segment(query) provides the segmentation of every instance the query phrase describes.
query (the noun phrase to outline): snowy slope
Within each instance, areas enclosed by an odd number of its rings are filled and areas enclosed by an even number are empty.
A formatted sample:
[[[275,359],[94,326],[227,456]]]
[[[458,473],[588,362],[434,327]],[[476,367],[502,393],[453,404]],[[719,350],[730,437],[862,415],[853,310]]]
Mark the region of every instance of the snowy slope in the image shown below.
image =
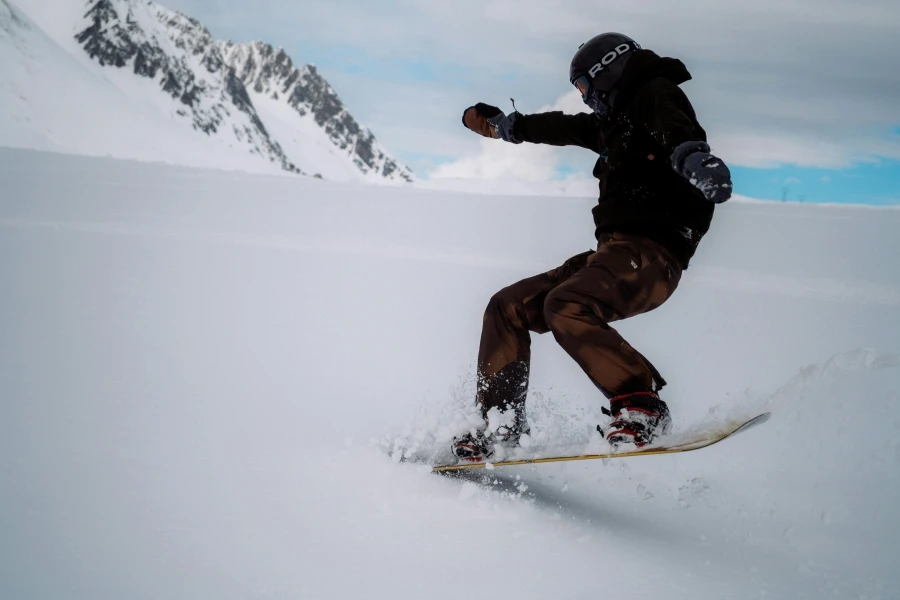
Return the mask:
[[[335,93],[310,65],[301,69],[309,75],[292,81],[290,98],[315,99],[325,93],[340,109],[338,114],[315,101],[296,108],[308,114],[313,125],[296,116],[289,120],[267,103],[262,112],[224,54],[226,43],[216,41],[200,22],[151,2],[135,0],[23,0],[19,8],[8,0],[2,3],[0,49],[14,67],[0,75],[0,104],[7,116],[0,125],[0,145],[154,160],[181,164],[235,168],[235,163],[252,172],[303,172],[333,179],[383,181],[410,181],[413,175],[398,163],[343,108]]]
[[[494,290],[551,266],[593,244],[589,199],[487,196],[365,186],[0,149],[5,195],[0,205],[0,399],[0,597],[7,598],[636,598],[898,598],[900,583],[895,564],[900,545],[900,415],[900,276],[897,210],[729,203],[718,210],[712,230],[674,297],[661,309],[620,324],[619,329],[663,371],[677,427],[767,408],[773,420],[717,447],[686,455],[495,470],[490,481],[438,477],[417,466],[392,463],[380,441],[440,442],[442,428],[468,399],[483,307]],[[586,435],[600,409],[597,394],[550,337],[536,336],[530,406],[535,434],[571,440]]]

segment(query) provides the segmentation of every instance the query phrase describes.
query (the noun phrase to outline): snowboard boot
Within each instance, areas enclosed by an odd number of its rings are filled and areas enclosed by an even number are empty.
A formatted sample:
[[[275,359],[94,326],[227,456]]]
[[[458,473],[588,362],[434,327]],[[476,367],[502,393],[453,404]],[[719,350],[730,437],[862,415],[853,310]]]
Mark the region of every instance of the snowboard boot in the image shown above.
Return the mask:
[[[478,374],[476,402],[481,408],[484,425],[478,429],[454,438],[452,445],[453,454],[461,460],[472,462],[481,462],[493,456],[495,447],[511,448],[518,447],[521,436],[531,432],[525,414],[525,405],[528,383],[528,363],[524,361],[512,361],[493,375]]]
[[[469,462],[482,462],[490,458],[494,453],[494,443],[493,436],[489,435],[484,429],[480,429],[473,432],[468,432],[460,436],[454,438],[452,444],[452,452],[459,460]]]
[[[622,444],[633,444],[637,447],[642,447],[668,432],[671,427],[671,417],[667,406],[655,392],[640,392],[613,397],[610,401],[610,409],[602,409],[611,419],[605,431],[598,425],[597,429],[614,448]]]
[[[458,459],[468,462],[483,462],[494,455],[495,447],[499,445],[505,448],[514,448],[518,446],[522,435],[530,434],[530,428],[524,413],[524,409],[515,410],[510,421],[499,426],[494,430],[489,430],[487,424],[482,428],[455,437],[452,443],[452,452]]]

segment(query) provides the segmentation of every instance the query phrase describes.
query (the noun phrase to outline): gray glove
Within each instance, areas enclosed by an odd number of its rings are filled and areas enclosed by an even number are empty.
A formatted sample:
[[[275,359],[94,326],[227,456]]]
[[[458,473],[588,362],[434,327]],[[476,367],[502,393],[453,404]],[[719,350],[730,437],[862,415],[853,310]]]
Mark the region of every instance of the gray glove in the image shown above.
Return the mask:
[[[673,169],[701,191],[708,200],[717,203],[723,203],[731,197],[733,187],[729,169],[722,160],[709,153],[711,147],[704,141],[690,141],[683,143],[676,147],[671,157]]]
[[[517,144],[522,142],[514,137],[515,122],[519,112],[514,112],[506,116],[499,108],[483,103],[479,103],[464,110],[462,122],[469,129],[485,137],[498,138],[504,141]]]

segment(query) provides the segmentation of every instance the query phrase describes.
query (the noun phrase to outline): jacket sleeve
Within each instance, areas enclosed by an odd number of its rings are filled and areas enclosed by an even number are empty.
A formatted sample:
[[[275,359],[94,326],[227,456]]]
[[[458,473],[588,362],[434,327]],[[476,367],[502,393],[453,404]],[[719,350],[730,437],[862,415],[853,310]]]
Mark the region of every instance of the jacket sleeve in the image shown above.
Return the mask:
[[[676,147],[685,142],[692,141],[706,141],[706,134],[696,121],[695,113],[686,95],[677,85],[665,79],[659,78],[644,86],[635,98],[637,117],[653,139],[665,149],[666,155],[670,156]]]
[[[516,120],[514,134],[517,140],[533,143],[560,146],[574,145],[589,149],[599,153],[599,123],[592,113],[581,113],[574,115],[568,115],[557,111],[527,115],[519,115]]]

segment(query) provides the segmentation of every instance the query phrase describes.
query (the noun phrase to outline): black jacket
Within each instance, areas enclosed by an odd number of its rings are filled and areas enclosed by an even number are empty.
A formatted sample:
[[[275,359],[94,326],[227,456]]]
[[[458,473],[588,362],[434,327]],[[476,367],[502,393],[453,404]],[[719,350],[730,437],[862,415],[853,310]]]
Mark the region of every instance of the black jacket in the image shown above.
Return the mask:
[[[612,111],[605,117],[585,113],[572,115],[556,112],[517,116],[514,133],[517,140],[561,146],[574,144],[601,154],[592,173],[600,180],[600,203],[592,210],[598,239],[603,233],[620,232],[644,235],[665,245],[686,268],[702,236],[708,231],[715,205],[672,168],[670,157],[676,146],[685,141],[706,141],[706,136],[687,97],[677,85],[692,78],[682,62],[672,58],[663,58],[648,50],[637,50],[630,58],[619,85],[619,93]]]

